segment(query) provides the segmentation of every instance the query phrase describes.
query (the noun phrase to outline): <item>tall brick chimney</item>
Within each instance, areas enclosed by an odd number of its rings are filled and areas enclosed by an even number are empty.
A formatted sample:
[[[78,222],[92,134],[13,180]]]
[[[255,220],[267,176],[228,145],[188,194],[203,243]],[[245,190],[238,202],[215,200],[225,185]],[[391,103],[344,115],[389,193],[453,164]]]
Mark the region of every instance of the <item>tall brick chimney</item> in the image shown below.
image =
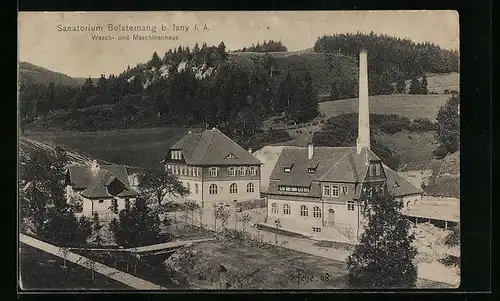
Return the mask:
[[[359,101],[358,124],[357,153],[359,154],[363,148],[370,149],[370,137],[369,114],[368,72],[367,59],[367,54],[366,50],[362,50],[359,54]]]

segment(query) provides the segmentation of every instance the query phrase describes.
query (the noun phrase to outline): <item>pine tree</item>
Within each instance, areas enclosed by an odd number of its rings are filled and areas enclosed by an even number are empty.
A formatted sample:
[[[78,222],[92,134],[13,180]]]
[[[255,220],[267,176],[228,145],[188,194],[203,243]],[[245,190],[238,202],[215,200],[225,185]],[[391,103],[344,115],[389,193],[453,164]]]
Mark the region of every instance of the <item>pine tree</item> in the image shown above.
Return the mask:
[[[149,63],[149,67],[152,67],[158,69],[161,67],[162,62],[158,55],[156,51],[153,54],[151,59]]]
[[[411,82],[409,90],[409,94],[421,94],[421,90],[422,91],[420,82],[414,75],[411,80]]]
[[[418,252],[412,245],[415,236],[410,233],[410,224],[400,212],[403,206],[402,200],[396,199],[389,194],[386,185],[378,186],[373,184],[364,186],[361,201],[362,215],[367,224],[361,236],[359,243],[347,260],[349,286],[353,288],[415,288],[417,277],[417,270],[412,261]]]
[[[428,94],[428,85],[427,78],[425,74],[425,72],[422,77],[421,88],[421,94]]]

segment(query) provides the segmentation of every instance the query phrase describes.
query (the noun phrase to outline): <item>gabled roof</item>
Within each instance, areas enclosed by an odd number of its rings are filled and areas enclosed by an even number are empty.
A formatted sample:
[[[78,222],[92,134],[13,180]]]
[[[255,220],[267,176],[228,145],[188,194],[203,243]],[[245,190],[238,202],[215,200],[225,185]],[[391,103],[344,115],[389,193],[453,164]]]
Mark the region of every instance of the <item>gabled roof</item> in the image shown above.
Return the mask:
[[[189,133],[173,145],[169,150],[182,150],[184,158],[187,164],[198,165],[261,165],[262,163],[251,154],[217,129],[210,130],[207,130],[201,133]],[[229,158],[228,154],[232,154],[237,158]]]
[[[417,187],[395,171],[391,169],[387,166],[383,164],[385,173],[386,173],[388,189],[393,195],[398,197],[410,195],[414,195],[423,193],[422,189]]]
[[[271,174],[271,180],[279,180],[281,185],[309,186],[311,182],[316,180],[321,181],[355,182],[359,179],[363,179],[368,167],[365,164],[365,160],[380,160],[372,151],[364,149],[359,155],[355,147],[315,147],[312,158],[308,160],[308,149],[303,147],[285,147],[282,151],[280,156]],[[316,165],[316,173],[308,173],[308,168]],[[283,168],[292,166],[291,173],[285,173]]]
[[[89,166],[72,166],[68,167],[68,171],[72,187],[75,189],[84,189],[81,194],[83,196],[87,198],[107,198],[114,196],[108,192],[108,187],[115,182],[120,183],[125,188],[116,196],[123,197],[135,197],[137,194],[130,186],[128,179],[128,175],[125,166],[121,165],[101,165],[98,173],[94,177]]]
[[[70,166],[69,168],[68,166],[68,171],[71,183],[71,186],[75,189],[83,189],[87,188],[91,181],[92,181],[93,177],[89,167],[87,166]]]

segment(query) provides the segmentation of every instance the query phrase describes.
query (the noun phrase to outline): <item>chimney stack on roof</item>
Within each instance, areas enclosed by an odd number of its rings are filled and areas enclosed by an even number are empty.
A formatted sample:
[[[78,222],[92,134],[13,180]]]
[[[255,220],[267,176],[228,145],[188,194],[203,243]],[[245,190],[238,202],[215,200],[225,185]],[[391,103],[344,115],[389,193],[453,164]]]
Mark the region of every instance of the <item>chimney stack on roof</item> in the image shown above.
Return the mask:
[[[314,144],[311,140],[311,142],[309,142],[308,147],[308,159],[311,160],[314,154]]]
[[[252,153],[252,148],[248,148],[248,151],[251,155]]]
[[[359,54],[359,99],[358,122],[357,154],[360,154],[362,149],[365,148],[370,149],[370,137],[369,114],[369,104],[368,81],[368,73],[367,58],[367,54],[366,50],[361,50]]]
[[[100,170],[100,167],[96,160],[93,160],[90,166],[90,170],[93,176],[95,177]]]

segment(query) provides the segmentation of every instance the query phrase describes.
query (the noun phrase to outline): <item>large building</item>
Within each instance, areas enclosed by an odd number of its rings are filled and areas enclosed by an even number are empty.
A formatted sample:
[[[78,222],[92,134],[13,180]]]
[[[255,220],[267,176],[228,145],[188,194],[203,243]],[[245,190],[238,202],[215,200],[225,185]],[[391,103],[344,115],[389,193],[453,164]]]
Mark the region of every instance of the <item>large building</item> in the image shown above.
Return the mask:
[[[251,150],[247,151],[217,129],[213,128],[200,133],[189,133],[169,148],[164,161],[166,171],[175,175],[189,191],[189,195],[185,198],[195,201],[203,207],[217,205],[223,203],[227,204],[245,200],[260,200],[260,169],[262,163],[251,154]]]
[[[369,108],[367,68],[367,55],[363,50],[360,54],[359,106],[359,123],[357,145],[353,147],[316,147],[311,143],[306,147],[284,147],[271,174],[268,192],[268,216],[267,223],[273,224],[276,220],[280,221],[282,228],[296,231],[314,236],[325,236],[321,232],[336,232],[351,240],[357,240],[362,229],[362,222],[358,205],[358,201],[363,193],[370,193],[366,184],[382,186],[386,184],[388,189],[395,197],[403,199],[405,204],[409,202],[416,203],[421,201],[422,191],[394,171],[383,164],[380,159],[370,148]]]

